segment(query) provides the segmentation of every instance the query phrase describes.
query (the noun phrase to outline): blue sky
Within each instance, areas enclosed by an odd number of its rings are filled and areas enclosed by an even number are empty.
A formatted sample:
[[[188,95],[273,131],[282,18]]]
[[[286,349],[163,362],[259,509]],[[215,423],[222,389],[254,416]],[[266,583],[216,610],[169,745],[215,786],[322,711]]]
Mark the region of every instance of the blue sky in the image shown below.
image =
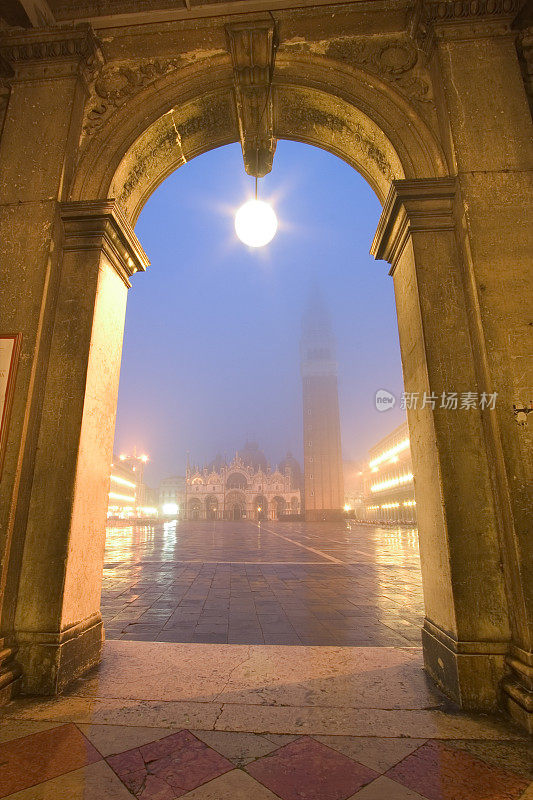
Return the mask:
[[[146,274],[135,276],[129,293],[120,383],[115,448],[120,453],[136,447],[150,455],[146,482],[156,486],[162,477],[183,472],[187,449],[195,462],[206,462],[218,452],[231,456],[248,438],[258,441],[273,464],[289,449],[301,460],[301,410],[299,352],[301,316],[309,286],[318,282],[329,307],[338,344],[339,382],[343,452],[346,459],[363,458],[369,447],[404,419],[399,407],[382,414],[375,409],[374,394],[380,387],[401,395],[402,379],[392,279],[385,262],[376,262],[368,253],[380,213],[380,203],[364,179],[340,159],[316,148],[293,142],[279,141],[271,174],[259,181],[259,197],[272,201],[279,219],[279,231],[270,245],[258,250],[248,249],[236,238],[233,225],[234,211],[253,193],[253,181],[244,172],[240,147],[236,144],[211,151],[176,170],[153,194],[141,213],[135,230],[152,263]]]

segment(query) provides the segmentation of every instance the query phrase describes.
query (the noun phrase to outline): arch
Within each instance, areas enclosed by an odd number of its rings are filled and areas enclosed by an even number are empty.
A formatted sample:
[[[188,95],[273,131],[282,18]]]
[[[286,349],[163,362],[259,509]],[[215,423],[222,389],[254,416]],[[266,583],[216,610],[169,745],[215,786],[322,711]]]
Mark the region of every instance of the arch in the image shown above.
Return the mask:
[[[236,521],[245,518],[246,501],[245,494],[241,491],[235,490],[230,492],[226,495],[225,502],[225,518]]]
[[[187,516],[189,520],[196,520],[202,518],[202,506],[200,498],[193,498],[188,501],[187,510]]]
[[[209,495],[205,500],[205,509],[206,519],[216,519],[218,515],[219,502],[217,497],[214,495]]]
[[[248,479],[246,475],[241,471],[237,471],[230,473],[226,480],[226,487],[229,489],[245,489],[248,485]]]
[[[508,330],[525,325],[520,290],[528,240],[515,222],[523,216],[525,191],[508,141],[525,144],[530,122],[522,91],[515,48],[494,45],[481,76],[463,67],[479,49],[480,24],[472,26],[472,44],[447,37],[446,63],[436,58],[428,68],[407,31],[392,33],[389,23],[371,22],[368,8],[346,33],[326,10],[311,31],[291,13],[278,54],[272,89],[273,135],[318,146],[345,160],[365,177],[385,206],[372,253],[392,263],[406,391],[439,393],[456,387],[503,390],[501,408],[493,415],[469,415],[468,423],[425,408],[409,415],[419,506],[426,620],[424,651],[428,672],[464,705],[480,709],[495,707],[510,641],[514,649],[503,688],[521,716],[528,710],[526,648],[530,648],[528,597],[519,536],[526,536],[522,480],[516,481],[519,448],[511,413],[512,393],[520,388],[513,369],[502,372],[502,345],[509,342]],[[16,277],[9,295],[26,342],[38,340],[35,355],[21,360],[9,457],[9,548],[7,630],[18,633],[25,691],[54,692],[99,658],[102,639],[99,610],[102,547],[100,536],[105,508],[125,304],[129,277],[148,262],[130,227],[155,187],[186,159],[239,139],[232,64],[226,48],[224,21],[218,18],[209,37],[176,36],[173,27],[165,46],[156,32],[137,49],[106,43],[98,55],[92,38],[84,67],[77,59],[86,46],[41,45],[38,29],[20,50],[32,80],[17,82],[3,123],[2,160],[26,155],[18,140],[31,141],[31,158],[19,157],[17,179],[10,188],[22,229],[38,231],[36,240],[8,237],[10,274]],[[80,82],[69,101],[56,103],[54,79],[66,77],[66,53],[72,80],[75,54]],[[33,136],[35,121],[46,114],[65,144]],[[485,227],[501,241],[502,268],[494,279]],[[502,307],[497,299],[500,273],[518,288]],[[521,97],[511,121],[496,130],[487,108],[504,120],[509,101]],[[64,447],[56,448],[59,404],[71,412],[62,431]],[[489,141],[498,157],[479,171]],[[51,181],[45,185],[35,181],[36,164]],[[438,87],[439,103],[430,103],[432,86]],[[456,182],[457,165],[471,175]],[[244,509],[244,501],[233,497],[233,511]],[[77,136],[81,113],[85,113],[84,133]],[[503,66],[511,81],[496,80]],[[421,30],[414,15],[408,27]],[[30,276],[39,280],[25,293]],[[33,102],[39,114],[26,113]],[[487,49],[492,35],[483,33]],[[80,88],[85,79],[90,97]]]
[[[134,224],[147,199],[166,177],[185,162],[205,151],[240,140],[233,95],[233,73],[227,56],[217,56],[165,74],[131,96],[109,116],[95,121],[87,126],[82,156],[71,184],[70,199],[74,201],[116,198],[128,219]],[[274,135],[280,139],[291,139],[320,147],[340,157],[362,174],[383,203],[393,179],[441,177],[448,174],[444,153],[428,124],[417,110],[393,85],[373,73],[335,59],[285,50],[278,55],[273,90],[275,113]]]
[[[267,499],[264,494],[259,494],[254,497],[252,507],[253,514],[253,518],[257,520],[268,519],[269,504]]]
[[[271,504],[274,509],[276,519],[280,519],[286,513],[287,507],[287,502],[284,497],[278,495],[272,499]]]

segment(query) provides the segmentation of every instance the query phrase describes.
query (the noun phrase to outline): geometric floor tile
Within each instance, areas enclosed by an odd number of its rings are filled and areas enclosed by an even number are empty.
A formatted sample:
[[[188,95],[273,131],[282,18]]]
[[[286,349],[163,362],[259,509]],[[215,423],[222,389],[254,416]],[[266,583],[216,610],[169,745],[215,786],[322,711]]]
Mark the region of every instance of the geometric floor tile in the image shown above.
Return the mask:
[[[241,770],[235,769],[201,786],[184,796],[182,800],[278,800],[277,796],[273,794],[249,775]]]
[[[158,728],[139,726],[77,723],[80,729],[86,737],[104,757],[121,753],[165,737],[179,729]]]
[[[467,753],[436,741],[432,741],[425,744],[386,773],[388,777],[432,800],[518,800],[528,786],[528,782],[514,773],[491,765]]]
[[[132,793],[143,800],[174,800],[203,784],[233,769],[233,764],[195,737],[189,731],[183,730],[158,740],[107,758],[108,763]]]
[[[132,800],[132,795],[105,761],[99,761],[82,768],[13,794],[9,795],[9,800]]]
[[[375,772],[309,737],[303,737],[248,765],[245,770],[257,780],[284,800],[344,800],[378,776]]]
[[[92,745],[74,725],[70,723],[32,734],[0,744],[0,798],[6,796],[101,760],[101,756]]]
[[[381,776],[374,781],[366,786],[347,800],[428,800],[427,798],[396,782],[389,779],[384,776]]]
[[[194,735],[228,759],[237,767],[241,767],[258,758],[278,749],[283,742],[278,743],[259,734],[247,732],[205,731],[194,731]],[[287,737],[288,742],[298,737]]]
[[[488,763],[514,773],[530,781],[533,781],[533,741],[515,741],[511,742],[501,741],[473,740],[451,740],[446,743],[453,747],[468,752],[472,755]]]
[[[314,736],[315,739],[340,752],[352,759],[380,773],[385,772],[423,744],[426,739],[365,737],[331,736]]]
[[[28,720],[24,721],[20,720],[15,721],[1,718],[0,727],[0,743],[27,736],[31,734],[50,729],[58,726],[58,722]]]

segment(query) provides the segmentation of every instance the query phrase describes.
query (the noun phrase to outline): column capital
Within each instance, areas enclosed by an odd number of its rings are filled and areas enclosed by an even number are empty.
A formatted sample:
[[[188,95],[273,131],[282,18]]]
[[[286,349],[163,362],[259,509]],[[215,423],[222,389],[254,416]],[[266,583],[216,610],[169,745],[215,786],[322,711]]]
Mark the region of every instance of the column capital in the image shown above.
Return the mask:
[[[102,251],[106,256],[127,287],[131,286],[129,279],[134,273],[146,270],[150,262],[132,227],[114,200],[62,202],[60,210],[64,234],[63,251]]]
[[[421,51],[428,55],[431,50],[435,40],[457,40],[512,33],[513,23],[524,7],[524,0],[416,0],[409,23],[409,32]]]
[[[393,274],[395,267],[409,237],[416,232],[434,232],[454,229],[453,206],[456,190],[456,179],[452,177],[439,178],[404,180],[394,180],[387,196],[370,251],[374,258],[388,261],[391,265],[390,274]]]
[[[97,38],[89,24],[82,24],[74,28],[65,26],[45,29],[14,30],[3,32],[0,38],[0,60],[13,74],[13,80],[47,79],[79,74],[89,81],[94,72],[100,68],[104,60]]]

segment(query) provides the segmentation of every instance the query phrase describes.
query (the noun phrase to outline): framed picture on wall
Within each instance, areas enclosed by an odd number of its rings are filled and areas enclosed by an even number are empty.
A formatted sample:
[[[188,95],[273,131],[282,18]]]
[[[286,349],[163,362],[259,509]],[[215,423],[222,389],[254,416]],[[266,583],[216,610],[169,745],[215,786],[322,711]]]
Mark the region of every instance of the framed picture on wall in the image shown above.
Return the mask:
[[[22,341],[22,333],[16,334],[0,334],[0,476],[1,478],[7,441],[8,429],[14,393],[16,376]]]

